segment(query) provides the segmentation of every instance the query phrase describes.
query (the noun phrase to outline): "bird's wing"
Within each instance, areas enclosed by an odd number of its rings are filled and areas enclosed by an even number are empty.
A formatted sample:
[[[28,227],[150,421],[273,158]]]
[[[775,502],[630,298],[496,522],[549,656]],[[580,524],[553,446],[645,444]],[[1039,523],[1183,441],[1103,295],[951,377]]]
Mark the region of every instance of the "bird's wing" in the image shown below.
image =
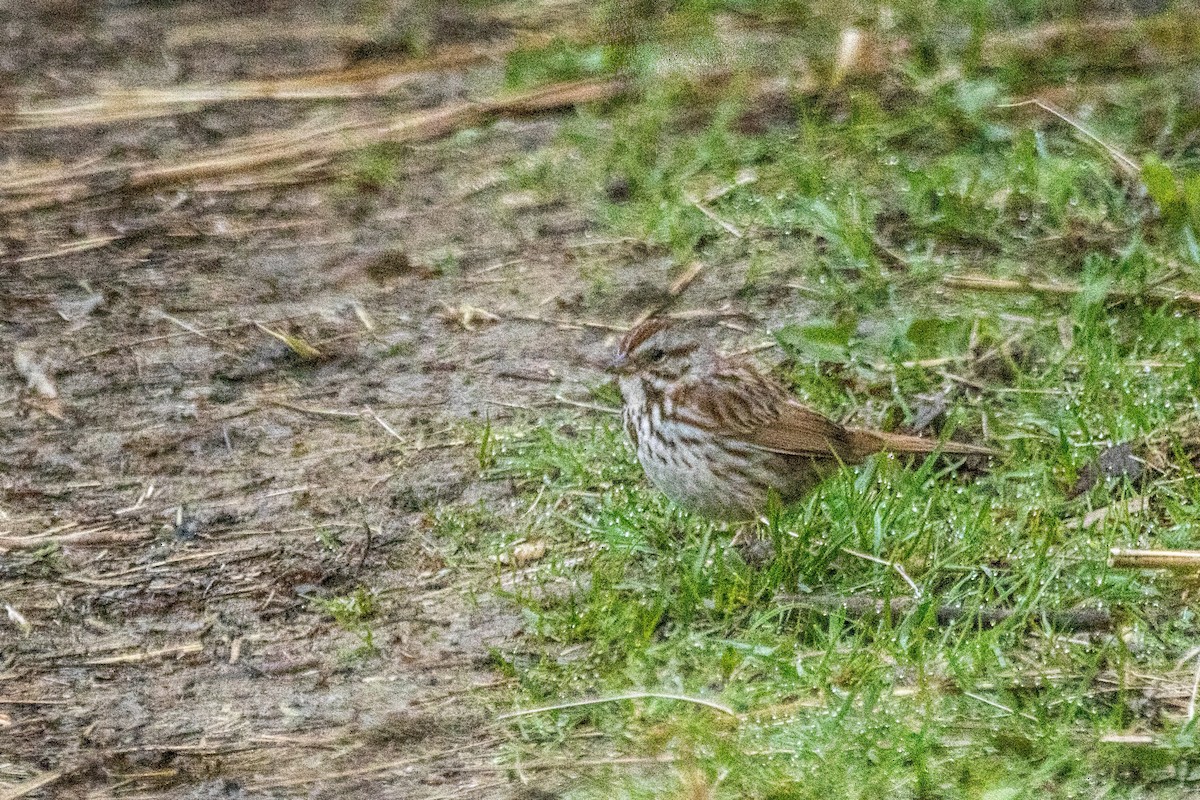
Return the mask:
[[[772,380],[752,370],[739,371],[732,374],[718,372],[701,381],[692,382],[678,389],[672,397],[676,413],[686,421],[702,429],[729,436],[761,449],[788,455],[802,455],[826,458],[834,456],[850,461],[850,448],[846,429],[817,412],[793,400],[784,389]]]
[[[828,458],[835,457],[846,462],[858,461],[852,458],[846,428],[819,413],[793,400],[789,399],[781,409],[777,420],[772,424],[759,429],[751,441],[755,445],[774,452],[799,455],[810,455]]]

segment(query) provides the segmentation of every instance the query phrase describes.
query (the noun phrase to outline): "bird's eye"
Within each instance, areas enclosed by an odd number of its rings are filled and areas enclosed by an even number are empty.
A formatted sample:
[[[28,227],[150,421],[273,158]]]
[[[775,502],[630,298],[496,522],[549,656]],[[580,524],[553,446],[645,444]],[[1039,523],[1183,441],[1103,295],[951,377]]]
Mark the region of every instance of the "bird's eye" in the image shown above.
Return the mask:
[[[655,363],[659,363],[665,360],[667,354],[662,348],[656,348],[648,352],[649,359]]]

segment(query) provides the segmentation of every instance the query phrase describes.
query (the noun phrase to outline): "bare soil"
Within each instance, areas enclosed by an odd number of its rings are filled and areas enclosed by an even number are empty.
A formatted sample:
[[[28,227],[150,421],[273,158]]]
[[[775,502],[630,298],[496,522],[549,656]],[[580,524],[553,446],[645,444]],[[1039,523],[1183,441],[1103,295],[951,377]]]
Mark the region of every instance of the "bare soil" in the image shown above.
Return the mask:
[[[560,119],[551,115],[511,120],[406,149],[394,182],[366,186],[356,178],[354,156],[291,173],[184,182],[137,193],[98,186],[90,198],[0,216],[0,599],[10,610],[0,634],[0,797],[511,797],[531,790],[494,762],[504,732],[490,723],[507,683],[489,654],[522,647],[517,614],[487,592],[489,577],[465,574],[451,565],[431,523],[437,508],[455,503],[511,504],[511,487],[481,480],[468,420],[503,419],[513,405],[538,407],[595,380],[609,330],[553,322],[598,317],[594,306],[582,312],[589,265],[602,264],[632,298],[611,312],[629,317],[644,305],[644,286],[669,284],[670,260],[625,243],[604,244],[581,204],[546,201],[513,188],[505,170],[552,140]],[[307,24],[351,25],[355,4],[121,3],[97,5],[46,2],[0,20],[0,102],[21,107],[93,97],[108,87],[151,87],[294,75],[352,64],[360,44],[304,31]],[[253,101],[217,104],[146,120],[12,132],[0,136],[0,172],[44,164],[79,169],[179,157],[242,136],[448,103],[500,86],[501,67],[487,63],[459,70],[429,72],[389,97],[333,103]],[[364,652],[362,634],[337,623],[316,599],[353,595],[362,586],[380,605],[369,625],[377,655]],[[307,359],[272,332],[300,338],[321,354]]]

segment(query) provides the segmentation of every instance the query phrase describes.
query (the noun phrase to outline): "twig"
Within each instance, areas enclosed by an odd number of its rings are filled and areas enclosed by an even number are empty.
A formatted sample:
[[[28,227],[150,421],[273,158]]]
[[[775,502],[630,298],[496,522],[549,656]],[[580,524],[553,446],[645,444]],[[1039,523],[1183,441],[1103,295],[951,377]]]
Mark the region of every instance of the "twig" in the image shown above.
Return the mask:
[[[500,57],[512,50],[514,44],[482,48],[475,46],[449,47],[430,58],[395,64],[368,64],[342,70],[311,73],[292,78],[239,81],[223,84],[173,86],[167,89],[117,89],[105,91],[95,98],[17,110],[8,115],[11,122],[5,127],[7,131],[86,126],[136,119],[146,119],[195,111],[214,104],[244,101],[301,101],[366,98],[392,93],[430,71],[467,67],[472,64]],[[279,26],[270,26],[270,36],[277,37],[280,32]]]
[[[431,140],[497,116],[520,116],[612,98],[626,91],[628,84],[624,78],[608,78],[554,84],[514,96],[493,98],[480,102],[464,102],[378,120],[341,122],[316,129],[310,125],[243,138],[179,160],[125,164],[104,162],[84,166],[74,164],[51,168],[41,164],[0,174],[0,213],[14,213],[79,201],[106,192],[150,189],[266,170],[298,162],[316,162],[380,142],[404,143]]]
[[[1005,712],[1010,715],[1018,715],[1026,719],[1034,722],[1038,721],[1036,717],[1026,712],[1017,712],[1013,709],[998,702],[989,699],[981,695],[967,691],[963,691],[964,695],[987,705]]]
[[[171,646],[149,651],[142,651],[80,662],[83,665],[94,666],[133,663],[137,663],[167,656],[181,656],[203,652],[203,643],[195,642],[183,645]]]
[[[16,784],[4,790],[0,795],[0,800],[17,800],[59,780],[71,770],[59,770],[44,773]]]
[[[569,329],[580,329],[589,328],[623,333],[628,330],[628,326],[622,326],[605,323],[582,320],[570,320],[559,318],[552,318],[529,314],[514,313],[504,315],[510,319],[554,325]]]
[[[145,487],[140,495],[133,505],[114,511],[114,515],[121,516],[141,509],[148,500],[152,498],[155,492],[156,488],[154,483],[150,482]]]
[[[991,278],[987,276],[973,274],[945,276],[942,283],[949,288],[978,291],[1005,293],[1019,293],[1023,292],[1064,297],[1072,297],[1085,290],[1083,286],[1070,283],[1049,283]],[[1200,293],[1188,292],[1175,292],[1158,289],[1153,289],[1140,293],[1119,290],[1111,290],[1106,294],[1107,299],[1123,302],[1149,298],[1162,303],[1200,308]]]
[[[226,754],[261,749],[271,745],[263,743],[249,743],[245,744],[231,743],[227,744],[211,743],[209,744],[169,744],[161,745],[151,744],[115,749],[107,751],[112,754],[139,753],[183,753],[199,755],[209,755]]]
[[[1050,102],[1039,98],[1035,98],[1013,103],[999,104],[998,108],[1015,108],[1033,105],[1065,122],[1087,139],[1101,147],[1128,176],[1136,178],[1141,175],[1141,166],[1133,159],[1114,146],[1108,143],[1091,131],[1077,119]]]
[[[736,226],[722,218],[706,206],[697,198],[687,194],[685,198],[692,206],[731,235],[738,239],[744,238],[744,233]]]
[[[497,371],[493,373],[495,377],[509,379],[551,384],[561,382],[561,377],[549,371],[545,374],[539,374],[529,370],[518,370],[509,369]]]
[[[62,705],[73,705],[78,701],[72,700],[27,699],[25,698],[14,698],[0,697],[0,705],[20,705],[39,706]]]
[[[405,767],[435,758],[437,756],[429,757],[418,756],[400,759],[339,772],[322,772],[298,778],[271,781],[250,785],[245,788],[249,791],[256,792],[272,789],[286,788],[314,783],[358,777]]]
[[[358,301],[354,300],[351,305],[353,311],[359,321],[368,333],[375,333],[377,326],[374,320],[362,304]]]
[[[771,341],[748,347],[735,351],[732,355],[742,356],[754,354],[775,348],[779,346],[776,341]]]
[[[77,356],[77,360],[84,360],[119,350],[171,339],[178,338],[188,335],[192,335],[191,332],[178,332],[174,333],[149,337],[108,346],[100,349],[91,351]],[[232,326],[222,326],[199,330],[210,331],[229,330],[236,327],[241,327],[251,324],[247,322]]]
[[[159,309],[154,309],[154,314],[188,332],[208,340],[212,341],[212,337],[208,336],[204,331],[191,324],[177,318]]]
[[[123,349],[130,349],[138,346],[181,337],[198,333],[205,334],[215,332],[229,331],[253,325],[250,320],[244,320],[237,323],[198,329],[194,331],[177,332],[127,341],[84,353],[75,357],[77,361],[88,359]],[[276,324],[312,315],[320,312],[310,311],[270,320],[265,324]]]
[[[1152,734],[1129,733],[1107,733],[1102,736],[1099,741],[1108,744],[1135,745],[1154,745],[1156,741]]]
[[[554,398],[556,402],[566,405],[610,415],[619,415],[622,411],[618,408],[586,403],[569,399],[557,393]]]
[[[395,429],[368,406],[364,406],[363,411],[372,418],[391,436],[403,444],[404,440],[395,430]]]
[[[1032,620],[1043,620],[1050,628],[1082,632],[1106,631],[1112,629],[1112,619],[1107,611],[1100,609],[1078,609],[1072,610],[995,608],[967,609],[960,606],[938,606],[935,611],[937,624],[945,626],[961,622],[982,628],[993,628],[1016,616]],[[777,593],[774,598],[777,603],[789,603],[796,606],[818,609],[825,611],[842,610],[853,616],[868,619],[886,614],[897,615],[905,613],[917,606],[919,601],[912,597],[896,597],[886,601],[870,595],[803,595],[791,593]]]
[[[672,312],[666,315],[669,319],[678,320],[715,320],[731,318],[747,318],[751,316],[747,313],[742,311],[722,310],[715,310],[701,308]]]
[[[192,553],[176,556],[159,561],[127,568],[95,576],[98,580],[111,580],[131,574],[186,562],[221,556],[239,556],[264,554],[271,551],[261,549],[256,546],[252,545],[244,548],[230,547],[217,550]]]
[[[1157,569],[1165,569],[1183,571],[1200,571],[1200,550],[1133,550],[1118,548],[1113,548],[1110,552],[1109,565],[1114,568]]]
[[[353,419],[361,419],[362,413],[348,412],[329,409],[309,408],[292,404],[285,401],[275,400],[267,400],[266,404],[309,415]]]
[[[566,243],[564,247],[569,250],[580,250],[597,249],[607,247],[612,247],[629,244],[643,246],[648,246],[645,240],[637,237],[628,236],[612,239],[590,239]]]
[[[1200,658],[1195,657],[1200,654],[1200,648],[1194,648],[1190,655],[1192,658],[1196,658],[1196,664],[1194,672],[1192,687],[1187,708],[1187,718],[1189,723],[1195,718],[1197,705],[1197,695],[1200,690]],[[1180,661],[1185,662],[1186,658]]]
[[[713,202],[723,197],[738,188],[755,183],[758,179],[758,175],[756,171],[750,168],[740,170],[734,182],[717,188],[710,191],[701,198],[701,202],[708,204]]]
[[[495,400],[485,398],[483,401],[489,405],[516,410],[535,412],[537,406]],[[539,403],[538,406],[548,405],[546,403]]]
[[[677,297],[692,284],[704,269],[704,263],[696,261],[669,285],[668,292],[671,297]]]
[[[206,44],[216,44],[224,48],[263,46],[266,42],[287,44],[326,41],[347,45],[366,44],[376,41],[379,32],[377,27],[365,24],[315,23],[291,24],[294,20],[288,16],[283,24],[279,16],[266,15],[259,17],[239,17],[236,25],[230,25],[227,17],[218,17],[215,21],[172,26],[162,40],[165,53]]]
[[[846,547],[840,549],[847,554],[885,566],[892,568],[908,585],[912,590],[914,598],[921,598],[921,592],[919,588],[907,573],[901,564],[897,562],[891,561]]]
[[[623,756],[607,758],[577,759],[558,759],[522,762],[519,767],[532,771],[549,770],[567,770],[587,768],[599,768],[622,765],[663,764],[671,764],[678,761],[680,757],[670,754],[664,754],[656,756]],[[477,764],[446,768],[446,772],[467,773],[509,772],[516,769],[517,764]]]
[[[704,706],[734,717],[737,712],[725,705],[709,699],[677,694],[635,691],[621,694],[595,698],[570,701],[564,703],[504,713],[496,717],[497,720],[505,720],[570,708],[580,707],[642,698],[676,700]]]
[[[339,772],[317,772],[301,777],[271,781],[247,786],[246,790],[252,792],[306,785],[312,783],[358,777],[375,773],[385,772],[423,762],[434,761],[471,749],[496,745],[497,739],[486,739],[475,743],[457,748],[424,755],[394,760]]]
[[[299,336],[285,333],[270,328],[256,320],[251,320],[252,324],[264,333],[276,339],[284,344],[300,358],[307,361],[318,359],[322,357],[321,352]]]
[[[634,327],[661,312],[695,281],[703,270],[704,266],[702,262],[695,262],[671,283],[667,290],[668,298],[666,302],[649,306],[642,311],[634,321]]]
[[[101,248],[124,237],[116,235],[108,235],[88,238],[63,245],[53,250],[39,252],[13,259],[11,263],[22,263],[66,256]]]
[[[49,542],[54,542],[61,545],[82,547],[103,545],[124,544],[141,541],[154,537],[154,533],[149,531],[124,533],[116,532],[105,526],[56,536],[38,535],[18,537],[12,536],[0,536],[0,548],[21,549],[39,547]]]

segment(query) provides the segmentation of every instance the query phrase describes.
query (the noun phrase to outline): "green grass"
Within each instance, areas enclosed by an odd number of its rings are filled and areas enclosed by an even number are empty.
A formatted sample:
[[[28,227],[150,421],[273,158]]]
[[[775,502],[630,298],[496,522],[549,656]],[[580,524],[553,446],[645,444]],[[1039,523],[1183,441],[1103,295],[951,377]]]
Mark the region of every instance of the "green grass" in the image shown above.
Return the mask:
[[[346,664],[353,664],[378,654],[379,649],[375,642],[373,630],[371,624],[378,614],[378,603],[375,595],[364,587],[358,587],[352,594],[333,596],[326,598],[314,597],[309,600],[315,609],[330,616],[339,627],[358,636],[360,643],[356,646],[343,649],[339,654],[339,658]]]
[[[1155,526],[1120,513],[1085,533],[1065,529],[1064,519],[1133,494],[1128,485],[1103,486],[1087,499],[1067,501],[1057,474],[1070,474],[1076,454],[1047,439],[1037,460],[1010,456],[986,479],[968,484],[942,474],[932,463],[911,468],[886,460],[833,477],[809,503],[779,513],[771,523],[778,558],[764,570],[753,570],[728,550],[723,530],[674,509],[641,481],[615,427],[569,422],[565,433],[540,430],[509,444],[501,474],[536,485],[541,508],[567,507],[526,521],[529,529],[556,541],[551,553],[588,553],[585,567],[555,556],[511,595],[524,609],[529,630],[544,642],[545,656],[510,664],[520,684],[517,703],[526,707],[637,688],[717,698],[742,714],[737,724],[705,708],[655,699],[566,709],[522,719],[515,729],[528,757],[547,748],[588,752],[598,735],[624,752],[673,755],[702,762],[707,775],[724,775],[721,797],[892,796],[1013,796],[1038,787],[1064,794],[1110,785],[1116,792],[1149,783],[1161,790],[1190,755],[1193,731],[1161,699],[1146,701],[1157,678],[1180,681],[1174,662],[1193,645],[1194,615],[1171,584],[1106,568],[1107,548],[1140,544],[1179,545],[1147,532],[1194,527],[1198,487],[1176,480],[1150,492]],[[906,564],[922,595],[912,609],[889,618],[863,619],[829,608],[828,597],[905,597],[912,592],[896,570],[849,554],[850,549]],[[1076,636],[1053,630],[1039,618],[1056,611],[1097,607],[1107,609],[1121,626],[1115,635]],[[989,630],[937,623],[938,606],[1007,607],[1029,612]],[[609,782],[598,783],[594,796],[657,796],[660,780],[626,775],[619,791]],[[1104,733],[1152,732],[1156,747],[1103,746]],[[557,577],[568,577],[571,591],[554,590]],[[570,659],[555,655],[582,646]]]
[[[710,1],[678,3],[608,50],[556,42],[540,54],[523,51],[508,67],[510,85],[628,69],[639,89],[631,99],[582,112],[565,124],[557,143],[513,166],[516,185],[583,203],[616,235],[635,237],[684,264],[700,257],[751,310],[792,320],[774,327],[779,374],[804,399],[831,415],[890,428],[910,423],[924,393],[948,391],[947,424],[1004,451],[985,476],[959,475],[940,462],[906,464],[883,458],[833,476],[806,503],[773,512],[768,529],[778,556],[762,570],[749,567],[728,547],[730,531],[680,511],[645,483],[614,419],[554,417],[487,427],[479,448],[480,468],[519,487],[519,509],[475,525],[480,509],[441,509],[437,531],[496,572],[496,583],[522,610],[534,651],[503,657],[517,684],[513,706],[528,708],[636,690],[709,698],[729,706],[737,717],[682,700],[643,698],[556,709],[513,719],[510,730],[514,764],[553,758],[617,759],[568,791],[570,797],[874,798],[1185,797],[1197,792],[1197,726],[1186,718],[1198,631],[1194,591],[1165,574],[1109,568],[1110,547],[1200,547],[1200,486],[1193,464],[1200,407],[1200,328],[1195,313],[1148,302],[1112,302],[1110,291],[1200,285],[1200,190],[1195,103],[1179,89],[1195,77],[1195,64],[1148,72],[1123,61],[1127,41],[1067,44],[1065,52],[1011,54],[999,45],[1007,26],[1076,19],[1075,3],[902,3],[895,7]],[[884,75],[774,100],[753,98],[763,74],[786,77],[798,54],[826,75],[842,29],[852,22],[899,47]],[[1140,178],[1123,173],[1105,151],[1053,117],[1001,105],[1102,69],[1104,83],[1077,90],[1093,132],[1148,166]],[[1074,298],[947,292],[942,278],[963,271],[1079,284]],[[1143,480],[1102,479],[1075,497],[1071,487],[1107,445],[1131,440],[1154,467]],[[716,53],[732,68],[725,88],[704,87],[675,61]],[[1079,633],[1054,627],[1055,613],[1102,608],[1114,619],[1109,632]],[[920,594],[894,614],[864,616],[838,607],[839,598],[908,598]],[[533,570],[496,558],[527,537],[550,543]],[[1161,17],[1134,28],[1144,47],[1174,51]],[[746,235],[734,238],[688,199],[725,187],[707,207]],[[998,607],[1017,612],[993,628],[973,624],[972,612]],[[587,303],[607,309],[609,285],[599,273]],[[1093,528],[1074,527],[1089,510],[1112,509]],[[1145,496],[1146,512],[1128,513],[1126,502]],[[956,622],[937,618],[947,607],[964,610]]]

